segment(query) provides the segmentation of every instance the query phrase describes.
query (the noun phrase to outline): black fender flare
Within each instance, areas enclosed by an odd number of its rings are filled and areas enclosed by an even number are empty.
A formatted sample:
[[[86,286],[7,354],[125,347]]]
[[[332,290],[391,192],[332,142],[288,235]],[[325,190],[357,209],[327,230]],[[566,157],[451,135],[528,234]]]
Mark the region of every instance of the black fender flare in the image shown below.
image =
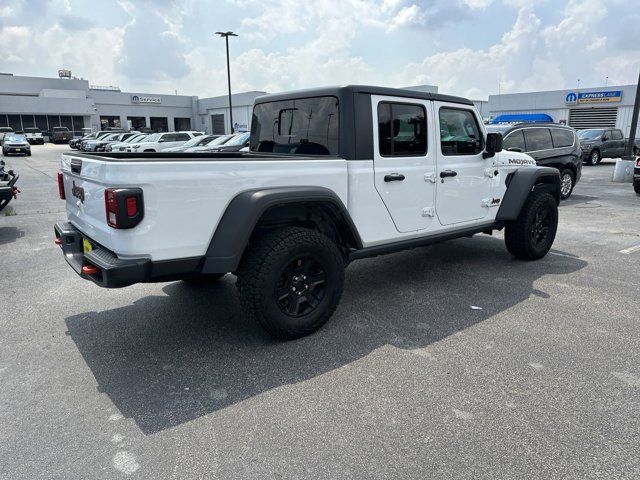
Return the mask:
[[[496,216],[496,221],[501,222],[512,221],[517,219],[524,204],[530,192],[540,190],[545,190],[552,194],[558,205],[560,200],[560,184],[559,169],[548,167],[540,167],[530,168],[519,168],[509,175],[507,189]]]
[[[317,205],[328,204],[335,208],[342,217],[354,238],[359,249],[363,247],[357,230],[345,206],[336,193],[326,187],[300,186],[298,187],[285,187],[265,188],[249,190],[238,194],[228,205],[219,222],[206,252],[201,273],[221,273],[232,272],[236,270],[256,225],[263,214],[272,207],[290,204]]]

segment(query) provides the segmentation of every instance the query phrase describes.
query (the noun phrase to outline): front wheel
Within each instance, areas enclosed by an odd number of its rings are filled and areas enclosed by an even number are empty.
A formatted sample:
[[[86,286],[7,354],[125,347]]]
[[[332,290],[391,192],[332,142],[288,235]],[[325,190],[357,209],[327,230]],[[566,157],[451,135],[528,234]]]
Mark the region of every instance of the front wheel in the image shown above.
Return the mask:
[[[569,198],[574,188],[575,184],[575,178],[573,173],[570,169],[566,169],[561,172],[560,177],[560,195],[562,200],[565,200]]]
[[[587,159],[587,164],[591,166],[594,166],[600,163],[601,160],[601,156],[599,151],[597,150],[593,150],[590,154],[588,160]]]
[[[298,227],[286,227],[267,234],[248,247],[239,268],[237,286],[242,308],[246,315],[254,319],[271,335],[277,338],[287,340],[298,338],[315,332],[329,320],[338,305],[343,288],[345,263],[342,254],[334,242],[324,235],[314,230]]]
[[[558,217],[558,211],[556,202],[553,196],[547,192],[535,192],[530,193],[517,219],[505,226],[505,241],[508,251],[517,258],[524,260],[533,260],[542,258],[548,253],[554,241],[557,229]]]
[[[634,190],[636,194],[640,195],[640,183],[634,183],[633,186],[634,186]]]

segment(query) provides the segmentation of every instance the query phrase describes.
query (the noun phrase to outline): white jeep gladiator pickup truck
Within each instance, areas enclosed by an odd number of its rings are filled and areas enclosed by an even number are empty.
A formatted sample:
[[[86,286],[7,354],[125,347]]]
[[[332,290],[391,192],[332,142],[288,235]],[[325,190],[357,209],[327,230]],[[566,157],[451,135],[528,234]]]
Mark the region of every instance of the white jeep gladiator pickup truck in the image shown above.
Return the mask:
[[[529,261],[543,257],[550,250],[558,227],[559,170],[537,166],[532,158],[523,153],[503,151],[500,133],[487,134],[472,102],[462,98],[405,90],[364,86],[345,86],[258,97],[254,105],[249,153],[63,153],[58,177],[60,197],[66,198],[67,222],[55,224],[55,235],[68,263],[80,276],[104,287],[122,287],[136,283],[183,279],[187,281],[215,280],[230,272],[234,274],[243,310],[277,338],[292,339],[315,332],[332,316],[342,293],[345,267],[350,261],[505,228],[506,247],[515,257]]]

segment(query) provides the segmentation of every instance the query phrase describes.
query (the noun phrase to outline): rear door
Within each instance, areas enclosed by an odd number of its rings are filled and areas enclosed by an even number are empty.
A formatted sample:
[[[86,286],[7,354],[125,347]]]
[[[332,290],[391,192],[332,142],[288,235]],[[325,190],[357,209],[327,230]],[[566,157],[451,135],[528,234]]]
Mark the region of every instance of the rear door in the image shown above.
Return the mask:
[[[410,232],[428,229],[434,222],[435,168],[435,148],[428,140],[433,138],[432,118],[432,103],[426,100],[371,95],[374,124],[374,162],[375,188],[382,199],[399,232]]]
[[[489,209],[482,204],[490,198],[491,188],[491,179],[485,170],[493,161],[483,158],[484,146],[484,135],[480,121],[473,107],[456,104],[449,104],[441,102],[434,102],[434,116],[436,120],[436,132],[439,132],[439,148],[437,160],[437,192],[436,208],[438,217],[443,226],[482,219],[488,215]]]
[[[617,156],[616,142],[613,139],[613,130],[605,130],[602,143],[601,149],[602,157],[605,158],[612,158]]]
[[[554,162],[553,142],[550,130],[548,127],[528,127],[524,129],[523,128],[526,147],[526,153],[536,160],[536,163],[541,166],[546,166]]]
[[[624,136],[621,130],[616,129],[611,131],[612,139],[612,143],[615,149],[615,157],[620,157],[624,155],[625,147],[625,141]]]

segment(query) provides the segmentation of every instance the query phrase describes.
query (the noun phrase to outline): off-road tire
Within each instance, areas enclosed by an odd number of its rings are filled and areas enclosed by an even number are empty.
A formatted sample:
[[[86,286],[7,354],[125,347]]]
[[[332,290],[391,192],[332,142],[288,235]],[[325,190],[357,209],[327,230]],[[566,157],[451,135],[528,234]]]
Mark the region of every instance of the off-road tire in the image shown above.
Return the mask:
[[[27,156],[31,156],[32,154],[30,150],[26,153]]]
[[[561,171],[560,176],[561,185],[560,188],[560,196],[561,200],[565,200],[570,197],[575,186],[575,176],[570,169],[565,169]],[[566,175],[570,176],[570,188],[566,189],[564,187],[564,180]]]
[[[243,312],[249,317],[255,320],[271,335],[279,339],[288,340],[299,338],[317,331],[330,319],[338,304],[343,290],[345,261],[342,254],[334,242],[324,235],[316,231],[300,227],[286,227],[266,234],[247,248],[237,272],[238,279],[236,283]],[[307,290],[302,299],[309,298],[307,310],[313,301],[318,303],[311,310],[296,317],[286,314],[282,302],[294,301],[287,296],[279,298],[281,290],[295,290],[292,283],[287,283],[291,266],[301,258],[307,258],[323,272],[326,280],[321,285],[312,286],[312,290]]]
[[[530,193],[517,219],[507,224],[505,230],[505,241],[507,249],[516,258],[524,260],[535,260],[544,257],[552,246],[557,231],[558,211],[555,199],[551,194],[542,191],[534,192]],[[538,214],[542,215],[544,211],[550,220],[543,239],[539,243],[540,237],[535,235],[539,226],[535,223],[539,219]]]
[[[601,156],[600,152],[597,150],[593,150],[589,155],[586,162],[588,166],[594,166],[600,163],[602,159]]]
[[[182,280],[186,283],[190,285],[197,286],[208,285],[217,281],[227,274],[198,274],[200,275],[195,275],[183,278]]]

